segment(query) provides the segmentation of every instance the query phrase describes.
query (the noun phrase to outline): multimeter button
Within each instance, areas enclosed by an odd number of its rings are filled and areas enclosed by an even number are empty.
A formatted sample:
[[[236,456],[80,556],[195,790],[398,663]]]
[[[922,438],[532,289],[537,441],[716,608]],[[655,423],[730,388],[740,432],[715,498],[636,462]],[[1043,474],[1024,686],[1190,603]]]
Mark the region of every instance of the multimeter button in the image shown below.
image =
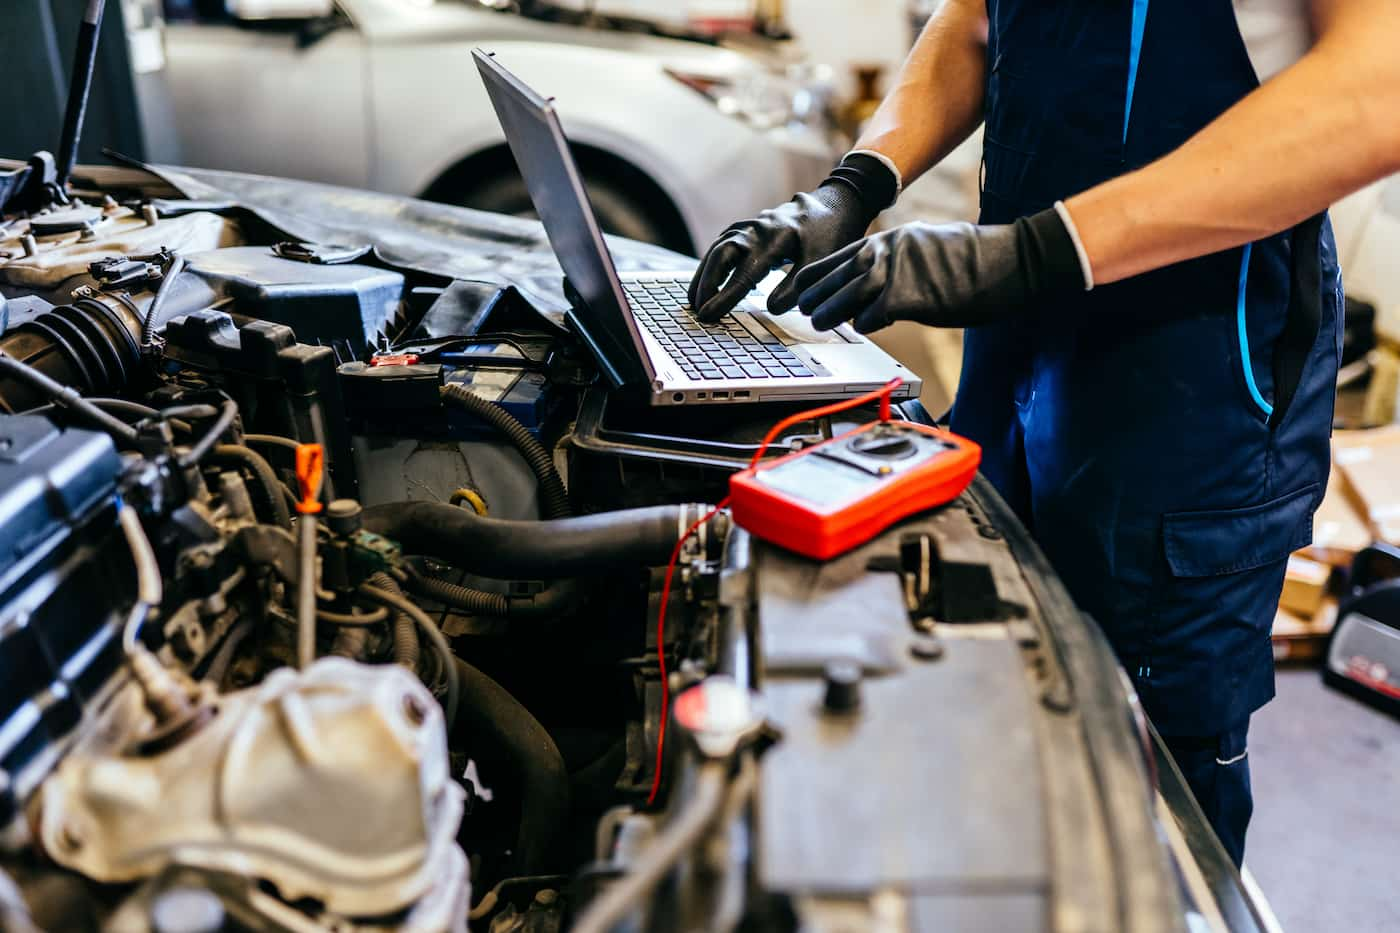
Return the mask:
[[[911,437],[888,432],[872,431],[850,440],[850,450],[863,456],[890,459],[901,459],[914,455],[919,447]]]

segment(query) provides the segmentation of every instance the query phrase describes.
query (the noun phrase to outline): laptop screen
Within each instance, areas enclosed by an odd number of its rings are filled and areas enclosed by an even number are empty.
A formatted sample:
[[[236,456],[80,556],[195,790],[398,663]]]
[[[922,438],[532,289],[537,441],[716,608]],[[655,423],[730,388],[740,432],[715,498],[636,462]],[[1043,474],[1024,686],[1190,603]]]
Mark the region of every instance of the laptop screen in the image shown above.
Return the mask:
[[[621,286],[553,106],[478,48],[473,54],[494,107],[553,250],[569,282],[582,302],[571,317],[615,384],[651,381],[656,374],[644,350],[637,325],[624,307]]]

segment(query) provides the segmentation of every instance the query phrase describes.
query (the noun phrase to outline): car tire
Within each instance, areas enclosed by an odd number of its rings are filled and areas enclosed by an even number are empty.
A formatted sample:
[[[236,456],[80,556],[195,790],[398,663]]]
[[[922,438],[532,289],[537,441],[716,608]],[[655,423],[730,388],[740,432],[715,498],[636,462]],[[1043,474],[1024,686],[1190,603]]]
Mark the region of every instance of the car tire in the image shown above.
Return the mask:
[[[611,179],[585,175],[585,185],[594,211],[605,232],[649,243],[676,248],[678,244],[670,243],[664,226],[644,204],[624,191]],[[522,177],[517,174],[494,177],[464,190],[453,202],[471,208],[533,219],[537,218]]]

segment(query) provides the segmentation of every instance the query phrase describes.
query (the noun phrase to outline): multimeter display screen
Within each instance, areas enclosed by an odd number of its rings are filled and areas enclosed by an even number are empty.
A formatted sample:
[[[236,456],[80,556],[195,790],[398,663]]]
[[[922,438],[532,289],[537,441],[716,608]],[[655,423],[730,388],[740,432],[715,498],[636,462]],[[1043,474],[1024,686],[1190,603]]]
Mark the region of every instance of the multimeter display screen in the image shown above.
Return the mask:
[[[765,485],[793,498],[801,499],[821,508],[839,506],[869,493],[873,478],[870,474],[834,461],[808,456],[794,459],[782,465],[757,473],[756,478]]]

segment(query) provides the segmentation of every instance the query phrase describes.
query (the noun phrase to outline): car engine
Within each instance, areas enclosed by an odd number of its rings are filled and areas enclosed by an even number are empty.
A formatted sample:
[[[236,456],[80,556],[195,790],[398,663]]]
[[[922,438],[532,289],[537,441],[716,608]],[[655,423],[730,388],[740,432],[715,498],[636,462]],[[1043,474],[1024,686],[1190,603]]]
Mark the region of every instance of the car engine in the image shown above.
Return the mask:
[[[715,507],[781,413],[759,405],[657,414],[607,389],[586,350],[529,287],[559,276],[534,224],[412,201],[223,173],[88,168],[69,187],[45,154],[0,166],[0,904],[0,930],[219,931],[887,930],[1181,930],[1177,886],[1157,838],[1147,755],[1107,645],[1086,626],[1013,516],[981,480],[950,506],[916,516],[829,562],[811,561],[754,538]],[[773,446],[794,451],[873,417],[859,411],[794,420]]]
[[[589,860],[577,829],[651,787],[657,752],[658,655],[641,622],[657,588],[653,578],[702,507],[682,504],[609,512],[569,494],[556,464],[564,393],[547,392],[551,368],[576,369],[541,318],[534,332],[466,333],[405,351],[395,346],[461,304],[452,281],[393,268],[361,248],[272,240],[253,216],[225,207],[92,192],[7,213],[0,237],[0,541],[0,811],[12,884],[60,913],[33,920],[43,929],[465,929],[471,904],[498,929],[547,929],[561,922],[559,867]],[[717,536],[695,538],[680,559],[686,594],[673,602],[675,639],[703,643],[691,568],[718,556]]]

